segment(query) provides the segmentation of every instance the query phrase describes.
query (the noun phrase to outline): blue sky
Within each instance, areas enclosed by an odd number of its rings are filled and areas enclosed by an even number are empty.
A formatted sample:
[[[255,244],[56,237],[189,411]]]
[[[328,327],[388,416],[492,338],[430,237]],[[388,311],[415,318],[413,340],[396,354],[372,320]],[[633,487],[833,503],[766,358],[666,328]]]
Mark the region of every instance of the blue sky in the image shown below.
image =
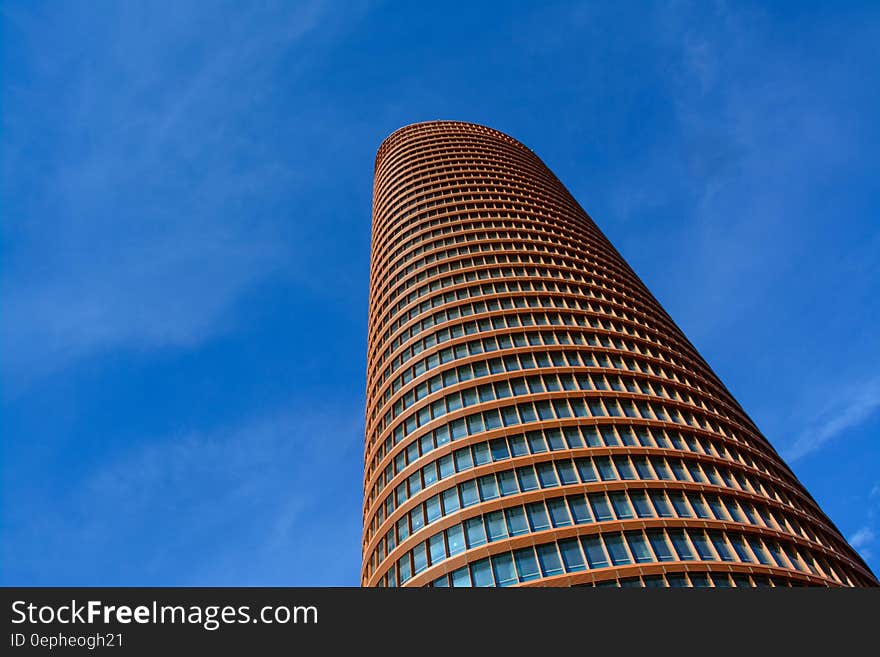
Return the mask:
[[[402,124],[440,118],[481,122],[514,135],[541,155],[629,261],[854,546],[880,573],[880,356],[880,232],[877,172],[880,168],[880,7],[875,3],[447,3],[335,2],[5,2],[0,9],[0,203],[0,433],[0,583],[26,585],[357,585],[359,568],[364,372],[372,163],[380,140]]]

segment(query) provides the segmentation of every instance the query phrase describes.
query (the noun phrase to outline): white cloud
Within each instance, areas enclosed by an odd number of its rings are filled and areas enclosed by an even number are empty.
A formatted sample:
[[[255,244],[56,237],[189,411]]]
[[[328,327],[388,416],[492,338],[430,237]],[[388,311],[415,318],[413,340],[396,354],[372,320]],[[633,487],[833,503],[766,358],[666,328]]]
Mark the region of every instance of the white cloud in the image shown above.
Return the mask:
[[[873,530],[870,526],[864,526],[858,530],[849,538],[849,542],[852,547],[864,553],[864,550],[874,542],[875,538],[875,534]]]
[[[829,406],[808,426],[802,431],[800,435],[784,452],[785,459],[795,461],[816,451],[835,438],[868,420],[880,406],[880,379],[857,386],[845,388]]]

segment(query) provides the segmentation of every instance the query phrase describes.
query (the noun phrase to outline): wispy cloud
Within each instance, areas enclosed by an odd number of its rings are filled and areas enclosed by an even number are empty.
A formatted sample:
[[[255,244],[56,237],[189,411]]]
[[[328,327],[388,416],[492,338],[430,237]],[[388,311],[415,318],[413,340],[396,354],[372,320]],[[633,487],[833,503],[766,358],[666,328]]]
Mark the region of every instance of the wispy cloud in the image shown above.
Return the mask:
[[[855,127],[836,105],[816,93],[811,79],[795,73],[794,54],[773,40],[767,16],[758,9],[719,3],[681,3],[676,11],[660,11],[661,36],[677,55],[675,73],[670,76],[670,94],[677,119],[676,158],[665,152],[666,166],[679,160],[683,166],[674,173],[684,178],[685,220],[678,225],[690,256],[681,265],[676,294],[686,299],[699,299],[699,303],[685,304],[682,319],[698,335],[718,334],[750,313],[761,313],[771,293],[773,277],[803,257],[804,246],[821,227],[807,209],[816,189],[858,148]],[[838,64],[819,62],[818,66],[831,69]]]
[[[868,420],[880,407],[880,380],[875,380],[857,386],[847,387],[837,393],[835,399],[823,409],[784,452],[784,457],[791,461],[796,461],[820,449],[827,443]]]
[[[284,65],[287,82],[309,63],[311,53],[297,50],[318,26],[331,21],[326,2],[240,6],[230,16],[207,11],[198,3],[164,7],[111,3],[94,12],[60,11],[33,17],[23,9],[4,8],[7,37],[21,39],[28,67],[16,80],[7,74],[3,118],[2,191],[8,202],[3,251],[4,273],[0,288],[5,310],[0,316],[0,344],[6,389],[59,369],[77,358],[123,346],[140,349],[197,344],[229,326],[228,307],[253,284],[290,263],[289,250],[281,236],[283,217],[277,207],[303,185],[308,163],[277,150],[251,119],[265,108],[275,68]],[[64,40],[73,23],[87,39],[71,43]]]
[[[878,535],[877,521],[880,516],[880,483],[873,486],[867,497],[866,503],[867,513],[867,517],[864,524],[851,535],[848,539],[851,546],[860,553],[865,560],[873,558]]]
[[[855,532],[849,539],[850,544],[857,550],[861,551],[866,555],[866,548],[874,542],[875,536],[873,529],[869,526],[864,526]]]

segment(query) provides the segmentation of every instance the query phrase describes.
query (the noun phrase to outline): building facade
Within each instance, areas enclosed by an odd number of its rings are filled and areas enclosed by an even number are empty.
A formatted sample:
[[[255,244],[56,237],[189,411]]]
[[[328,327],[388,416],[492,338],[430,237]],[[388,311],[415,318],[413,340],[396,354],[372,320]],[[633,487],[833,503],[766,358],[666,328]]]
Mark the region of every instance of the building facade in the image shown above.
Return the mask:
[[[377,152],[374,183],[367,375],[362,586],[874,586],[877,580],[645,286],[566,189],[533,152],[509,136],[481,125],[444,121],[409,125],[388,136]]]

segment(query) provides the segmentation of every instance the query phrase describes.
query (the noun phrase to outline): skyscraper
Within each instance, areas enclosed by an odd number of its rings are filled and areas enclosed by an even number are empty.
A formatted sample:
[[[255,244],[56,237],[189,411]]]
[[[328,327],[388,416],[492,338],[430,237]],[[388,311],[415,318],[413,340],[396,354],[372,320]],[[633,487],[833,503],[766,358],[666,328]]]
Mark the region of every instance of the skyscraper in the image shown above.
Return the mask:
[[[442,121],[408,125],[389,136],[379,148],[375,164],[368,345],[362,585],[369,586],[759,586],[815,585],[872,586],[878,582],[650,292],[565,188],[533,152],[504,133],[474,124]]]

